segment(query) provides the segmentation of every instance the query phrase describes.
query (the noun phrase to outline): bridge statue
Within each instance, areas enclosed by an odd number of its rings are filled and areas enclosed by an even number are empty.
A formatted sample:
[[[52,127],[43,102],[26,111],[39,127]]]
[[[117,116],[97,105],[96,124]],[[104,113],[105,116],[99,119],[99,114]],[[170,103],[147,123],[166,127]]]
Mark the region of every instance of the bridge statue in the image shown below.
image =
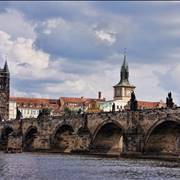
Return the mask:
[[[21,112],[17,106],[16,111],[16,120],[21,120],[23,117]]]
[[[136,97],[134,92],[133,90],[131,94],[130,105],[130,110],[135,111],[137,110],[137,102]]]
[[[172,93],[170,92],[169,91],[168,96],[166,99],[166,104],[168,108],[172,108],[174,105],[173,98],[172,97]]]
[[[113,103],[112,106],[112,112],[115,112],[115,103]]]

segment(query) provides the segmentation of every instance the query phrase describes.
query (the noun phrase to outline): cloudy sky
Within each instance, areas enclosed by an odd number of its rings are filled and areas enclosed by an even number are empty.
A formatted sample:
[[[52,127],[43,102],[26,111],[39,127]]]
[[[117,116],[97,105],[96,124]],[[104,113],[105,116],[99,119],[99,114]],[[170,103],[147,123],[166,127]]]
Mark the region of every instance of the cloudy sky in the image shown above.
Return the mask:
[[[56,98],[62,96],[97,97],[97,91],[102,91],[102,95],[108,99],[112,99],[113,95],[113,87],[119,80],[119,73],[123,58],[123,49],[127,47],[127,55],[130,71],[130,82],[136,86],[136,95],[138,99],[154,101],[165,100],[168,91],[172,91],[176,103],[180,103],[180,42],[180,2],[0,2],[0,66],[3,66],[5,59],[8,60],[9,67],[11,74],[11,96],[47,97]]]

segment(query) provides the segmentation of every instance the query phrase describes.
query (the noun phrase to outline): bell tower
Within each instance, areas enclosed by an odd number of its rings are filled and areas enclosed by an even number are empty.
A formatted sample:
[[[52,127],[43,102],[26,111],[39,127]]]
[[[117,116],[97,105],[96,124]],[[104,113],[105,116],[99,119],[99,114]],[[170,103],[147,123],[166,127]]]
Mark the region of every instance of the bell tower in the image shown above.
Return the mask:
[[[119,83],[114,86],[113,85],[114,91],[114,100],[123,100],[128,102],[129,101],[131,97],[131,93],[135,88],[135,86],[131,85],[129,82],[129,71],[128,64],[126,58],[126,53],[124,53],[124,58],[123,63],[121,67],[120,75],[120,79]]]

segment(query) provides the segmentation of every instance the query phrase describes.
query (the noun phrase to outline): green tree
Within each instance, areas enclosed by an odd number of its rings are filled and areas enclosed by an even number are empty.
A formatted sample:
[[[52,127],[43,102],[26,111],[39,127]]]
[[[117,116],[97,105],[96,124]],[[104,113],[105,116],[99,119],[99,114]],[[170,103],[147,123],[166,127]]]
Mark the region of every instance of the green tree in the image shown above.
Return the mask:
[[[44,108],[40,110],[39,113],[38,118],[42,117],[43,116],[49,116],[51,112],[51,109],[45,108]]]
[[[64,108],[64,113],[67,114],[71,114],[71,109],[67,107]]]

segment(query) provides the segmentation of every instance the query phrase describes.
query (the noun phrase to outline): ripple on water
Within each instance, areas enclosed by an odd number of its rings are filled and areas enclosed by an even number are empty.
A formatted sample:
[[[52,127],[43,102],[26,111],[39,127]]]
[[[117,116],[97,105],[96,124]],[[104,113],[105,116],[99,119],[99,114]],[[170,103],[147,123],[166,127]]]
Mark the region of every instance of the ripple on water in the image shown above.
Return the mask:
[[[29,153],[15,154],[6,154],[0,153],[0,179],[15,180],[22,180],[26,179],[31,180],[77,180],[94,180],[98,179],[109,180],[117,180],[124,179],[122,180],[141,179],[156,180],[165,179],[180,180],[180,164],[176,163],[160,161],[150,160],[119,159],[101,158],[94,157],[90,156],[86,156],[51,154],[33,154]]]

